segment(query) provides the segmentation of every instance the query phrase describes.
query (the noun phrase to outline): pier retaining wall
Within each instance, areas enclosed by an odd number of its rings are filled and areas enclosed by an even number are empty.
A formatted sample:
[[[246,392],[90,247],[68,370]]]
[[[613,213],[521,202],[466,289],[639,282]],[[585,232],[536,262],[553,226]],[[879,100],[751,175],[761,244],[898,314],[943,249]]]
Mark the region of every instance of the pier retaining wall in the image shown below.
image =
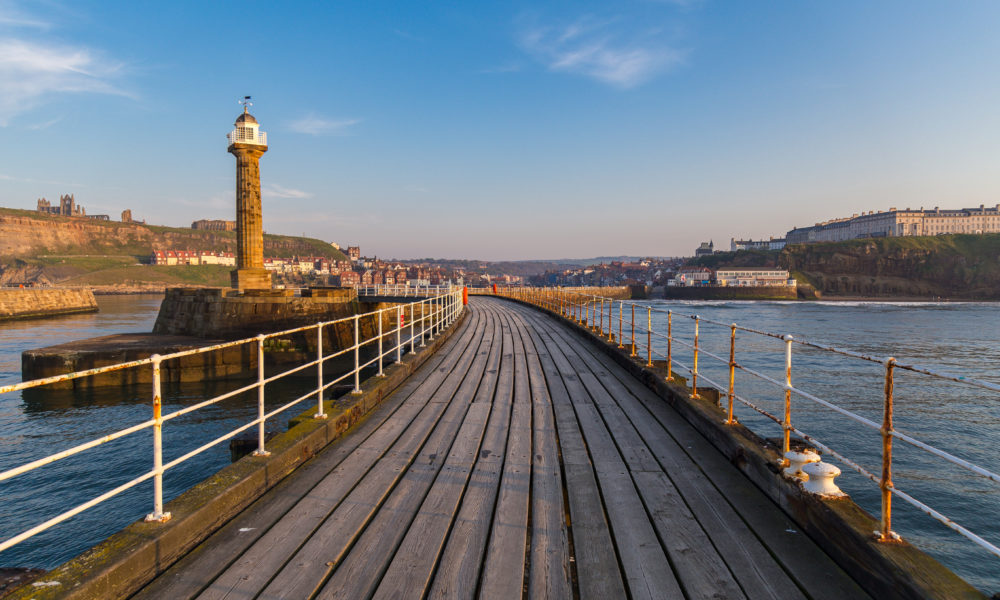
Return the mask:
[[[97,312],[98,308],[95,297],[89,289],[28,288],[24,289],[0,289],[0,320],[8,320],[38,318],[50,316],[80,313]]]

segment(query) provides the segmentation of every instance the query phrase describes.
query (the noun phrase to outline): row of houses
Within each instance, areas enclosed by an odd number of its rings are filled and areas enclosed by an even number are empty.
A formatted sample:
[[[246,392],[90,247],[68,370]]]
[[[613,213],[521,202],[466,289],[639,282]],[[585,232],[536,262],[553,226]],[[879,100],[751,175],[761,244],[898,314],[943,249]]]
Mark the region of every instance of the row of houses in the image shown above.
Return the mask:
[[[681,286],[685,287],[710,286],[739,287],[796,287],[796,280],[791,278],[788,270],[763,268],[757,267],[719,269],[715,271],[705,267],[683,267],[667,282],[667,286]]]
[[[159,251],[154,249],[150,258],[150,265],[183,265],[187,266],[208,265],[217,265],[236,266],[236,256],[230,252],[171,250]]]

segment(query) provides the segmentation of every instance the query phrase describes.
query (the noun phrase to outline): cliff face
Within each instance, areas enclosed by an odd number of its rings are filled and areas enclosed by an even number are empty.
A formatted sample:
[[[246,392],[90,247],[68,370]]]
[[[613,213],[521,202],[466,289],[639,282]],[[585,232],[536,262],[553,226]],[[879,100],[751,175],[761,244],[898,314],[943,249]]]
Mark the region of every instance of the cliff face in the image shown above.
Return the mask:
[[[1000,300],[1000,234],[981,235],[952,235],[928,237],[867,239],[835,243],[791,245],[785,248],[778,257],[781,266],[804,278],[826,296],[898,297],[902,296],[978,300]]]
[[[86,273],[125,267],[147,259],[153,250],[183,250],[236,252],[235,232],[206,231],[45,215],[30,211],[0,208],[0,284],[21,283],[47,284],[63,282]],[[343,254],[321,240],[289,236],[265,235],[264,245],[265,256],[284,257],[297,256],[323,256],[338,260],[346,260]]]
[[[77,218],[37,215],[28,211],[0,209],[0,257],[26,258],[46,254],[66,254],[77,255],[90,254],[148,256],[153,249],[174,250],[205,250],[235,252],[236,242],[235,233],[151,226],[131,223],[105,222]],[[264,246],[266,256],[285,256],[300,255],[323,256],[345,260],[342,254],[325,242],[299,237],[265,235]]]

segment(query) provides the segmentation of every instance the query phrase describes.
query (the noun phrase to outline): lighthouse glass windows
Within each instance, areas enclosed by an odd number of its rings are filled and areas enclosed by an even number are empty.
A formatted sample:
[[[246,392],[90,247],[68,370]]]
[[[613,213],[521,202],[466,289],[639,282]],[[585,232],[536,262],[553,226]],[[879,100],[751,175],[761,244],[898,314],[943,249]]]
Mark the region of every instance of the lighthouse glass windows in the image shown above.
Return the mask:
[[[255,142],[255,133],[252,127],[238,127],[239,133],[238,139],[241,141]]]

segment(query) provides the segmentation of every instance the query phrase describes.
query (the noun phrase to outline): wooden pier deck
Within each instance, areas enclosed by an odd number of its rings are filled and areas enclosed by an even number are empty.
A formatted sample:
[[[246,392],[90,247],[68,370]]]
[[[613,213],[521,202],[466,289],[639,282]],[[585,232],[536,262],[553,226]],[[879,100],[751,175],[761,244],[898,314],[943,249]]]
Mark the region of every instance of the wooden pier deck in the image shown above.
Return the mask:
[[[533,309],[496,298],[480,297],[471,300],[469,316],[441,351],[354,430],[314,458],[137,594],[138,598],[266,599],[341,598],[610,598],[841,599],[869,597],[749,481],[688,424],[633,377],[557,321]]]

